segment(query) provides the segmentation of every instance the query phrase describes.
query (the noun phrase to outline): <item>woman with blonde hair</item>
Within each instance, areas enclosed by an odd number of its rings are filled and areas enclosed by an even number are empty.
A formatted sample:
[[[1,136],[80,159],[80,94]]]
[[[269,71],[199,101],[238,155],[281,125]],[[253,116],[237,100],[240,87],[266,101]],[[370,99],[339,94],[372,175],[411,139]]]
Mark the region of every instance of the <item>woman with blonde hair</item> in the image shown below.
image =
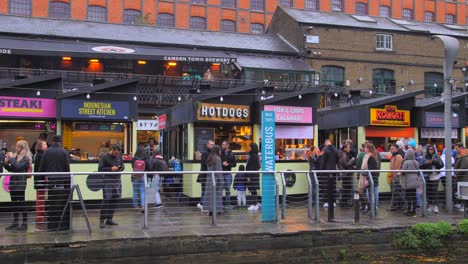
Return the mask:
[[[366,143],[364,148],[365,152],[361,166],[361,170],[378,170],[378,153],[376,150],[374,145],[370,143]],[[362,172],[359,178],[359,192],[362,203],[361,211],[362,209],[364,214],[369,212],[371,208],[370,207],[369,199],[367,197],[365,193],[366,189],[369,188],[369,180],[367,172]],[[374,182],[376,177],[375,178],[374,173],[378,178],[378,173],[374,172],[371,172]]]
[[[27,175],[11,175],[9,188],[10,190],[11,201],[13,202],[13,222],[10,226],[6,227],[6,230],[12,230],[27,231],[27,210],[25,202],[25,192],[27,181]],[[28,143],[24,140],[19,140],[16,144],[16,153],[8,152],[5,157],[4,166],[9,172],[16,173],[21,173],[28,172],[30,168],[32,160],[32,154]],[[19,226],[19,212],[22,212],[23,218],[23,223]]]

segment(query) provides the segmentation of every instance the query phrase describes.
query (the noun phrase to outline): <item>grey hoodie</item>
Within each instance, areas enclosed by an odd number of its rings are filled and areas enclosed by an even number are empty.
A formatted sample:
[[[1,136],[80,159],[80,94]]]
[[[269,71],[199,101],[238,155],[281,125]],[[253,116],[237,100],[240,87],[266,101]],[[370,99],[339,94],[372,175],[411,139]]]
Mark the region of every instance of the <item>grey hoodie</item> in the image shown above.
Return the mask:
[[[400,183],[403,189],[415,189],[419,187],[419,172],[402,172],[400,178]],[[419,164],[416,160],[416,156],[414,150],[411,149],[406,152],[404,160],[402,166],[402,170],[418,170],[419,168]]]

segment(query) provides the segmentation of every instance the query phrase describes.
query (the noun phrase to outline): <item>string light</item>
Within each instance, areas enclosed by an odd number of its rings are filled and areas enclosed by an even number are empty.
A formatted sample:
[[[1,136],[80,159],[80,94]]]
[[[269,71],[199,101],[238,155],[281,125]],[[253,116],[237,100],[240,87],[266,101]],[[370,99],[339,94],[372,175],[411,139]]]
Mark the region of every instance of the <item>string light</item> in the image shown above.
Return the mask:
[[[38,96],[42,95],[41,94],[40,90],[38,90],[36,94]]]
[[[180,96],[177,98],[178,102],[182,102],[180,101],[182,100]]]
[[[220,102],[223,102],[224,100],[222,95],[220,98]]]
[[[86,99],[90,99],[90,95],[89,92],[86,96]]]
[[[302,95],[300,93],[298,96],[298,99],[302,99]]]
[[[133,99],[133,101],[137,101],[138,100],[137,96],[134,96]]]
[[[403,92],[405,91],[405,87],[403,85],[401,88],[402,93]]]

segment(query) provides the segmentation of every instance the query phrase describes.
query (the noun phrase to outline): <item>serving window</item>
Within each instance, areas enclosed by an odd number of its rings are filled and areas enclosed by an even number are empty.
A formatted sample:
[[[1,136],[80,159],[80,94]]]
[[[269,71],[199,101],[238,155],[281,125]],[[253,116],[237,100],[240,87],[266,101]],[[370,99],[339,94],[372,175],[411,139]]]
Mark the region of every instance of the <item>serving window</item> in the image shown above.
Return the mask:
[[[276,155],[278,160],[307,160],[307,152],[312,144],[314,135],[314,126],[294,126],[276,125]]]

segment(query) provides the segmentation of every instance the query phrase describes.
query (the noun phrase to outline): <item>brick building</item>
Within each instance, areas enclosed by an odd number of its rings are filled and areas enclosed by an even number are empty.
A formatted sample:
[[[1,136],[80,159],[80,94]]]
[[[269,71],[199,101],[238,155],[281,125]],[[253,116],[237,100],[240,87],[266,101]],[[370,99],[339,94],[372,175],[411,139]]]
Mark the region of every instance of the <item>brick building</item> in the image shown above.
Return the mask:
[[[301,52],[304,57],[308,58],[312,67],[321,73],[321,81],[328,84],[349,87],[353,90],[371,90],[375,93],[390,94],[400,93],[402,89],[407,91],[424,90],[428,96],[440,96],[443,90],[443,68],[444,48],[442,42],[431,37],[435,35],[446,35],[458,38],[460,45],[457,62],[454,68],[453,77],[456,81],[455,85],[460,88],[465,87],[468,59],[468,33],[465,26],[421,22],[333,13],[321,13],[285,8],[279,8],[274,16],[267,33],[280,35]]]
[[[124,23],[149,24],[167,27],[186,28],[215,31],[263,33],[269,24],[277,6],[323,12],[354,14],[376,17],[388,17],[413,21],[422,21],[466,25],[468,18],[468,5],[466,1],[458,0],[451,1],[441,0],[286,0],[56,0],[0,0],[0,14],[7,14],[40,17],[45,17],[115,23]]]

